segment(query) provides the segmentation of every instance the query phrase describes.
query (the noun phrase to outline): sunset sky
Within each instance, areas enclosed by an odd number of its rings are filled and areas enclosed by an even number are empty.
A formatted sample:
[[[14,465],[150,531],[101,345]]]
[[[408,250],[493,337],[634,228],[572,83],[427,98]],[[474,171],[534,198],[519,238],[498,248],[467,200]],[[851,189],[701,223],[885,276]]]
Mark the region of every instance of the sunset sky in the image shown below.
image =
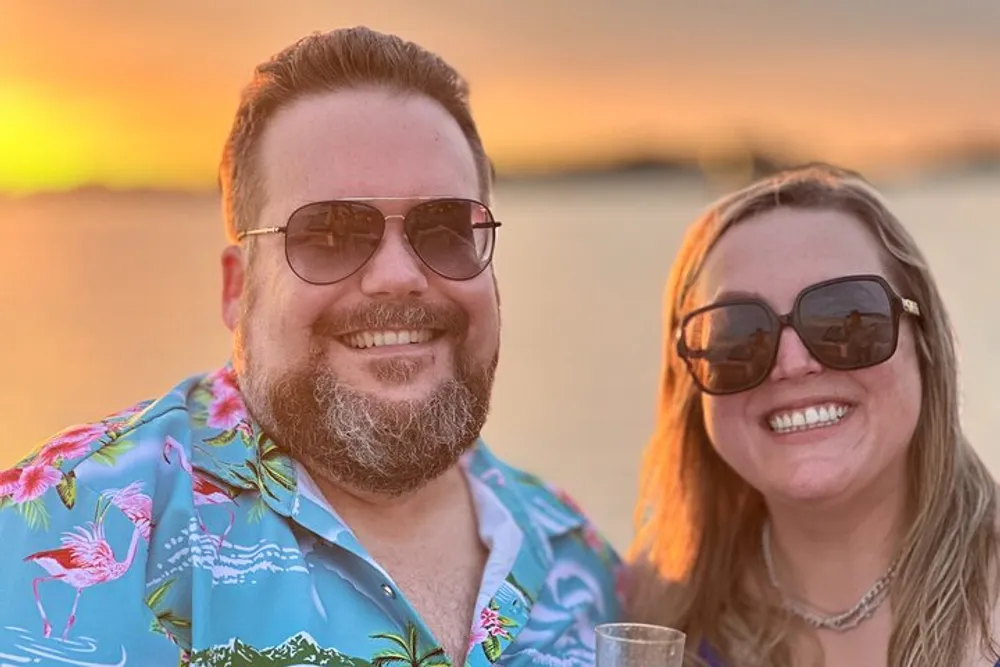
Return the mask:
[[[711,152],[743,137],[860,167],[910,160],[913,154],[965,140],[1000,140],[1000,8],[998,0],[838,0],[680,1],[654,0],[287,0],[281,2],[240,0],[0,0],[0,190],[21,193],[95,183],[117,187],[211,188],[214,184],[218,157],[240,89],[256,64],[306,32],[358,24],[398,33],[442,54],[471,81],[474,108],[489,152],[502,170],[552,167],[644,152]]]

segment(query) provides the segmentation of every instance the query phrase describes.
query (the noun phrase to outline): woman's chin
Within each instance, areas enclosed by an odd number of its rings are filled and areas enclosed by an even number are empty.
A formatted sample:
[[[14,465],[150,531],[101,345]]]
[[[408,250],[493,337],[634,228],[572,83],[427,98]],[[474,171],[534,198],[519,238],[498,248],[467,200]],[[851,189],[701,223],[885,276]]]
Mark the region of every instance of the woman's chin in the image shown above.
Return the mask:
[[[784,504],[788,503],[805,504],[828,504],[847,499],[850,494],[853,478],[849,471],[845,470],[843,462],[818,461],[811,464],[800,462],[798,469],[768,483],[760,488],[762,494],[770,501]]]

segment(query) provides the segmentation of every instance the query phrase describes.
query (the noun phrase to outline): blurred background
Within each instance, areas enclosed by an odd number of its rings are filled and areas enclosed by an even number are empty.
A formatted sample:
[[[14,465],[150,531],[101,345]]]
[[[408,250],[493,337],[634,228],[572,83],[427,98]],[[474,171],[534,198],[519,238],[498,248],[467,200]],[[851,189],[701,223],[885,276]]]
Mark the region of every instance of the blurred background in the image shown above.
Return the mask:
[[[569,489],[619,548],[628,544],[640,455],[652,426],[661,348],[660,300],[663,284],[685,225],[724,190],[782,165],[820,158],[861,170],[878,184],[922,245],[944,293],[960,341],[964,427],[993,470],[1000,474],[1000,323],[996,303],[1000,233],[1000,3],[995,0],[791,0],[664,2],[645,0],[440,0],[402,1],[285,0],[281,3],[228,0],[0,0],[0,468],[8,466],[50,433],[157,395],[188,375],[214,368],[228,359],[230,338],[219,317],[219,253],[224,243],[216,179],[217,162],[240,91],[256,64],[307,32],[357,24],[399,34],[439,53],[470,79],[474,114],[501,176],[495,210],[502,222],[495,265],[503,293],[504,345],[487,439],[501,455]]]

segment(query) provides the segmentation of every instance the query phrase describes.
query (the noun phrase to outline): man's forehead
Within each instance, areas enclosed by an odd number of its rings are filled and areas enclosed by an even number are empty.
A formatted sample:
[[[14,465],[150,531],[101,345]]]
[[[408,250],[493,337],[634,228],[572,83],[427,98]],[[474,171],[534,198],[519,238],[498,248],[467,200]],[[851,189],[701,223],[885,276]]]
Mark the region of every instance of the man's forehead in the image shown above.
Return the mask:
[[[403,96],[377,91],[341,91],[323,96],[299,100],[273,118],[263,136],[258,157],[270,199],[283,208],[315,201],[339,198],[411,198],[435,196],[477,197],[478,178],[472,150],[458,125],[444,109],[431,100],[416,96]]]

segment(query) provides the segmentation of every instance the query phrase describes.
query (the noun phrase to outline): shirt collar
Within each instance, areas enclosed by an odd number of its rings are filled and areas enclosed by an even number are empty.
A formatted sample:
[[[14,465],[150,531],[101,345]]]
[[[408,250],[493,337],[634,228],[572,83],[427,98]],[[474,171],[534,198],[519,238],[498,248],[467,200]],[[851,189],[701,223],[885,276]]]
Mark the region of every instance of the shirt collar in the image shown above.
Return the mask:
[[[258,491],[262,500],[273,510],[287,517],[293,515],[297,478],[293,460],[270,439],[248,413],[238,386],[235,372],[230,362],[215,372],[205,376],[190,388],[185,399],[192,428],[192,464],[194,468],[212,475],[239,489]]]
[[[249,415],[239,390],[233,365],[229,363],[190,386],[186,399],[194,436],[192,458],[194,467],[210,474],[239,489],[259,492],[262,500],[274,511],[286,517],[299,517],[302,511],[296,462],[275,444]],[[525,545],[541,566],[551,564],[552,556],[549,544],[552,539],[581,527],[585,520],[571,500],[532,474],[513,468],[496,457],[483,440],[479,438],[461,460],[467,472],[489,487],[525,533]],[[305,526],[322,535],[329,535],[329,530],[317,531],[315,526]],[[325,515],[330,512],[317,506]]]

